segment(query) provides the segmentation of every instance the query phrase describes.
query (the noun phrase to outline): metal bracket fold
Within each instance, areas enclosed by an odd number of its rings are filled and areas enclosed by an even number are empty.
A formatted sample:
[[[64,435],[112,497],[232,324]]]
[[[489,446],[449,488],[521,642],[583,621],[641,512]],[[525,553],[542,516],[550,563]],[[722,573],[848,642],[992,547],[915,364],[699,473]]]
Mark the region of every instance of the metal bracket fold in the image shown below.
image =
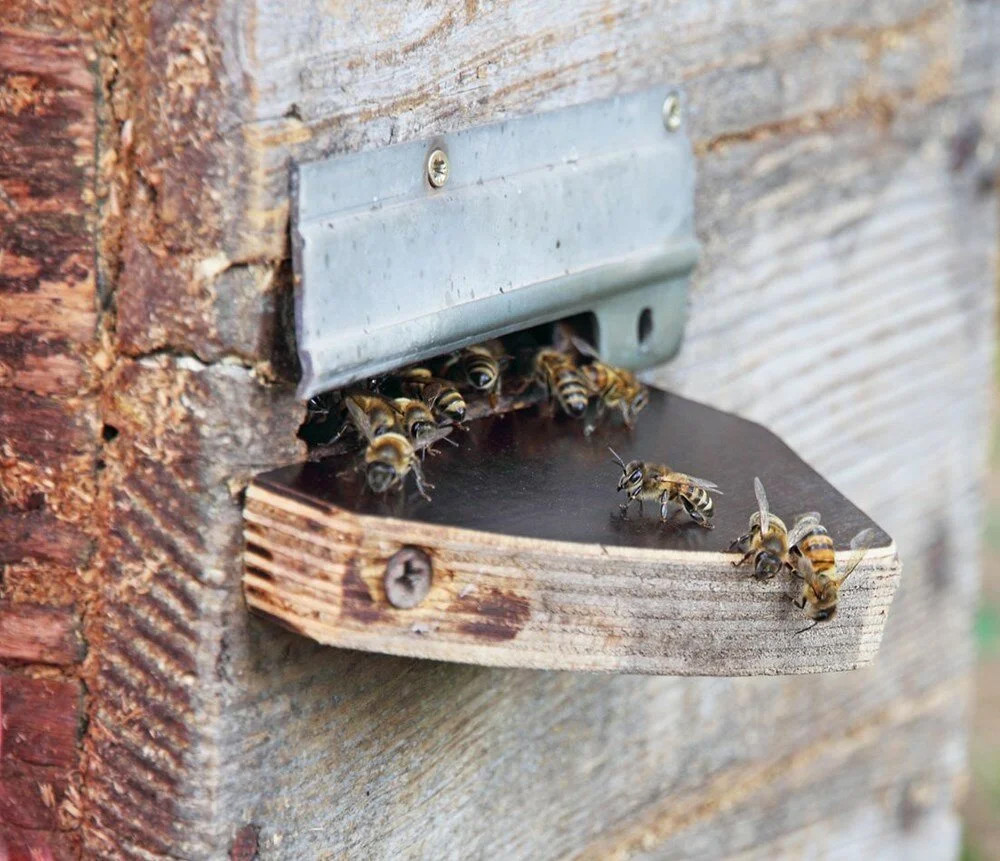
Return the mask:
[[[426,142],[415,142],[299,165],[294,174],[293,249],[297,277],[296,328],[303,375],[298,394],[306,397],[458,347],[581,312],[595,313],[597,348],[607,361],[639,369],[670,359],[681,342],[688,280],[699,255],[693,232],[694,161],[676,110],[677,91],[661,88],[463,131]]]

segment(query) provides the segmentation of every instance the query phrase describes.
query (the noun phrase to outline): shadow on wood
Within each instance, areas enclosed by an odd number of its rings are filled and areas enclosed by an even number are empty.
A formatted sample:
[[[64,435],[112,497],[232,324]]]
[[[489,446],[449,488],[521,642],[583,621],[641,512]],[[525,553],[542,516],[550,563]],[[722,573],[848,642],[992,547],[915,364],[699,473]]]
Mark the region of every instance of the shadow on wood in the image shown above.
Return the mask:
[[[686,675],[748,675],[849,670],[874,658],[900,571],[893,540],[770,432],[756,424],[673,395],[656,392],[633,432],[608,422],[587,439],[579,423],[527,411],[475,421],[454,447],[426,459],[425,470],[435,489],[430,503],[413,492],[380,498],[368,492],[350,457],[287,467],[258,477],[248,490],[245,512],[245,593],[250,608],[320,643],[392,654],[502,666]],[[820,510],[842,560],[852,536],[868,526],[877,529],[874,546],[843,589],[836,619],[801,634],[804,614],[791,604],[799,583],[792,575],[760,583],[732,564],[738,557],[727,550],[754,510],[753,476],[763,479],[774,511],[789,523],[804,510]],[[669,463],[673,468],[716,481],[726,494],[716,498],[715,530],[704,530],[680,514],[662,524],[653,506],[621,516],[615,489],[621,469],[609,460],[608,444],[626,457]],[[406,545],[423,549],[434,567],[429,592],[417,606],[399,610],[388,602],[384,581],[387,560]]]

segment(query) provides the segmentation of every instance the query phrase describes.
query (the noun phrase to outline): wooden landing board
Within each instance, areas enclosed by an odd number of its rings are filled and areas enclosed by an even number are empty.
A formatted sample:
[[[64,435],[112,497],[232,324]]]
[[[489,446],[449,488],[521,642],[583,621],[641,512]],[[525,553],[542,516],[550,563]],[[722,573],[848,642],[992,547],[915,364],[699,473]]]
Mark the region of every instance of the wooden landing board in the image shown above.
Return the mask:
[[[846,670],[873,660],[900,572],[892,539],[762,426],[677,396],[656,392],[633,432],[609,423],[585,439],[580,423],[530,410],[478,421],[457,436],[461,448],[448,447],[424,463],[434,500],[426,502],[413,492],[382,498],[367,493],[349,458],[286,467],[258,477],[248,490],[245,511],[245,592],[250,608],[325,644],[401,655],[502,666],[687,675],[749,675]],[[878,531],[874,547],[844,587],[836,619],[800,635],[805,616],[790,603],[799,582],[789,575],[762,584],[731,564],[737,557],[726,550],[754,509],[753,476],[761,476],[775,512],[790,522],[800,511],[820,510],[843,558],[852,535],[871,525]],[[615,488],[621,470],[609,460],[608,444],[625,457],[659,461],[718,483],[726,494],[716,498],[715,530],[708,531],[679,516],[663,525],[649,505],[622,518]],[[414,609],[396,609],[387,602],[382,579],[387,558],[406,545],[422,548],[433,561],[433,583],[427,596]]]

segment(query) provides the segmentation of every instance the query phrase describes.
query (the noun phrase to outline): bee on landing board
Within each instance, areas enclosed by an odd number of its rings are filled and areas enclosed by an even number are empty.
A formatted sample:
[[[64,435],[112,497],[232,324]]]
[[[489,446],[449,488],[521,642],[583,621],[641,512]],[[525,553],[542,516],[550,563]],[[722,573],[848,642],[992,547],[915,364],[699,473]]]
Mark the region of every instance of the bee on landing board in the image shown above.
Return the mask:
[[[349,397],[345,402],[352,422],[368,443],[364,455],[366,478],[369,488],[376,493],[384,493],[397,486],[402,488],[408,474],[413,473],[419,494],[430,501],[427,489],[434,487],[425,481],[414,444],[405,435],[394,429],[377,434],[368,417],[355,398]]]
[[[424,402],[414,398],[398,397],[390,402],[397,414],[399,424],[415,447],[423,452],[436,453],[432,445],[442,439],[452,445],[458,445],[445,435],[451,431],[451,425],[440,427],[429,407]]]
[[[597,415],[593,422],[589,422],[585,430],[589,435],[606,410],[618,410],[626,427],[633,427],[636,415],[648,404],[649,397],[648,390],[631,371],[603,363],[594,347],[577,336],[571,336],[571,340],[577,351],[592,360],[580,367],[579,371],[589,384],[592,392],[597,397]]]
[[[710,493],[722,493],[715,483],[675,471],[663,464],[650,464],[635,460],[626,463],[609,445],[609,449],[615,461],[623,470],[616,489],[626,492],[627,500],[620,507],[624,514],[632,502],[638,499],[641,513],[644,499],[660,504],[660,521],[666,521],[671,504],[679,505],[696,524],[708,529],[715,528],[710,519],[714,513],[714,504]]]
[[[398,377],[403,394],[421,400],[440,417],[454,423],[460,423],[464,420],[467,406],[465,400],[450,382],[435,377],[427,367],[412,367],[400,372]]]
[[[501,392],[501,373],[502,347],[497,341],[485,344],[469,346],[463,349],[446,361],[442,369],[442,375],[451,371],[453,376],[457,372],[464,381],[474,390],[489,394],[494,401]]]
[[[546,392],[550,400],[555,403],[568,415],[575,418],[581,418],[587,409],[591,394],[590,386],[567,354],[559,350],[551,348],[540,348],[533,357],[533,378]]]
[[[819,522],[819,516],[814,513],[802,517],[797,521],[790,535],[791,543],[791,557],[794,562],[794,573],[803,581],[801,595],[794,603],[796,607],[806,611],[806,616],[813,622],[796,633],[803,633],[821,622],[831,620],[836,613],[840,588],[861,562],[875,538],[875,530],[870,528],[863,530],[855,535],[850,545],[853,552],[841,573],[837,572],[833,541],[826,529]]]
[[[749,520],[748,531],[733,542],[729,549],[743,554],[741,559],[732,564],[736,567],[752,562],[754,571],[754,577],[759,580],[771,579],[785,567],[791,568],[792,564],[789,560],[789,537],[787,529],[783,521],[769,510],[768,502],[763,485],[759,478],[754,478],[754,489],[758,507]]]

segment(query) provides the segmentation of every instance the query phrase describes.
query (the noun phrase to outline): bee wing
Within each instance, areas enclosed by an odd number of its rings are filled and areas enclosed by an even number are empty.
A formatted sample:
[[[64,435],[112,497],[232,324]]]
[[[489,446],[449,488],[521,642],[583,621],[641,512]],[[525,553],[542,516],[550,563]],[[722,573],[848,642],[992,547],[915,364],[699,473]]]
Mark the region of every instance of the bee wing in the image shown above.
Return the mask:
[[[768,535],[769,531],[769,510],[767,497],[762,483],[758,477],[754,477],[754,491],[758,506],[758,510],[760,517],[760,528],[762,537]]]
[[[351,420],[359,431],[367,440],[371,441],[374,437],[374,432],[370,422],[366,414],[353,397],[346,397],[345,404],[350,416]]]
[[[672,472],[664,474],[660,478],[660,482],[664,484],[681,484],[686,483],[720,495],[724,495],[717,485],[711,481],[686,474],[677,472]]]
[[[820,523],[820,515],[816,512],[808,512],[799,516],[787,536],[787,543],[790,548],[796,545],[806,534],[811,529]]]
[[[860,563],[867,552],[874,542],[875,536],[875,530],[872,528],[868,528],[855,535],[851,542],[851,547],[853,552],[846,565],[843,573],[837,578],[838,585],[841,585],[850,575]]]
[[[595,347],[585,340],[576,335],[570,335],[570,341],[575,349],[582,355],[595,359],[601,359]]]

